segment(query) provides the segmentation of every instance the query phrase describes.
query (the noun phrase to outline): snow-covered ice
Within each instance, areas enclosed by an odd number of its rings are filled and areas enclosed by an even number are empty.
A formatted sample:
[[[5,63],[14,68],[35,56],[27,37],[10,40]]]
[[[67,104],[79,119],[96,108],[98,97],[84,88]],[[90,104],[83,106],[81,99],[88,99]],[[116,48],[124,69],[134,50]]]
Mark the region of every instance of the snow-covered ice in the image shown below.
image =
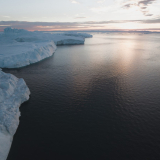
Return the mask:
[[[19,79],[14,76],[11,74],[5,73],[0,70],[0,160],[6,160],[12,142],[13,136],[14,135],[19,124],[19,117],[20,115],[19,108],[21,104],[29,99],[30,92],[28,87],[23,79]]]
[[[56,45],[67,45],[84,44],[85,39],[81,36],[67,36],[63,34],[54,34],[39,32],[30,32],[26,30],[20,29],[5,28],[3,34],[0,34],[0,67],[3,68],[17,68],[25,66],[39,61],[48,57],[52,56],[56,49]]]

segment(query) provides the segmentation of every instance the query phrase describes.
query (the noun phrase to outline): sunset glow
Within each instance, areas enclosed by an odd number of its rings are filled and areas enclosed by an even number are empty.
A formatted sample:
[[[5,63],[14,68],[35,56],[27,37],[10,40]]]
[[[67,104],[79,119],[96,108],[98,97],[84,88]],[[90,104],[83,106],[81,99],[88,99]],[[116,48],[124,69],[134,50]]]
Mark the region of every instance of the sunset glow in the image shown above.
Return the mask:
[[[25,1],[15,0],[14,2],[9,0],[4,1],[0,0],[1,7],[0,14],[0,31],[3,31],[4,28],[9,26],[15,28],[21,28],[33,31],[34,30],[44,31],[69,30],[134,30],[145,30],[160,31],[160,0],[113,0],[87,0],[58,0],[60,1],[51,0],[43,1],[45,0],[36,1],[38,0],[32,1],[31,0]]]

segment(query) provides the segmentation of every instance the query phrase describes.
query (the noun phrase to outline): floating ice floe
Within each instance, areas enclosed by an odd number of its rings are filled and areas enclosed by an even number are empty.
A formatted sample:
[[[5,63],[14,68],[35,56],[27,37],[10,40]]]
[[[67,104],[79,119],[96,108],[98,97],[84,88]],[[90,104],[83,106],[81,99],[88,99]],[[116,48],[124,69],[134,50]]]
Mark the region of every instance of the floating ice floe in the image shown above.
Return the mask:
[[[2,72],[0,68],[0,160],[6,160],[7,156],[9,152],[13,137],[19,124],[19,117],[20,115],[19,108],[21,104],[29,99],[30,92],[28,87],[23,79],[19,79],[14,76],[13,75]]]

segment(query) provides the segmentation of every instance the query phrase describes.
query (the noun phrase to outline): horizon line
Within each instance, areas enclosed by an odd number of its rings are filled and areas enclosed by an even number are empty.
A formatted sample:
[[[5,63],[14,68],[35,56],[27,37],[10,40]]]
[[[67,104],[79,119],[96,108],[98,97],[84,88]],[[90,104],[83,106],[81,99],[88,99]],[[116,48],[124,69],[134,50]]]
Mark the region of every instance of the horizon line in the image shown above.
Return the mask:
[[[152,33],[160,33],[160,27],[159,29],[155,28],[150,28],[146,29],[87,29],[81,30],[77,29],[67,30],[63,29],[63,30],[56,29],[52,30],[35,30],[25,29],[25,30],[33,32],[35,31],[46,32],[68,32],[66,31],[70,32],[74,31],[81,32],[137,32]],[[5,27],[2,31],[1,29],[0,32],[4,32],[4,29],[9,27]],[[16,28],[12,27],[10,28],[17,29],[24,29],[22,28]]]
[[[140,20],[128,20],[116,21],[112,20],[108,21],[98,21],[76,22],[39,22],[19,21],[0,21],[0,32],[3,32],[4,29],[8,27],[19,29],[24,29],[30,31],[53,31],[97,31],[123,32],[137,32],[141,31],[150,32],[160,32],[160,27],[158,26],[152,27],[154,26],[140,26],[136,26],[136,24],[160,24],[160,18],[156,19]],[[128,24],[128,28],[127,26]]]

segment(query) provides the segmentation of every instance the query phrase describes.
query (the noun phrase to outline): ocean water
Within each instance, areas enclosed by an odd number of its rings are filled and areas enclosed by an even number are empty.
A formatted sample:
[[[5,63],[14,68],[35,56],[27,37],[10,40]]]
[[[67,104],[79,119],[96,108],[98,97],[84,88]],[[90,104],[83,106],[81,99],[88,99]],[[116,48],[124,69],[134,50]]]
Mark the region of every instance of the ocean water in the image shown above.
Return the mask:
[[[110,34],[104,33],[94,33],[94,37],[85,41],[85,45],[65,46],[59,46],[53,56],[38,63],[19,69],[4,69],[5,72],[11,73],[18,77],[24,78],[31,91],[31,96],[29,101],[23,104],[20,109],[21,111],[20,124],[14,138],[11,150],[7,160],[95,160],[160,160],[160,62],[160,34],[144,34],[114,33]]]

